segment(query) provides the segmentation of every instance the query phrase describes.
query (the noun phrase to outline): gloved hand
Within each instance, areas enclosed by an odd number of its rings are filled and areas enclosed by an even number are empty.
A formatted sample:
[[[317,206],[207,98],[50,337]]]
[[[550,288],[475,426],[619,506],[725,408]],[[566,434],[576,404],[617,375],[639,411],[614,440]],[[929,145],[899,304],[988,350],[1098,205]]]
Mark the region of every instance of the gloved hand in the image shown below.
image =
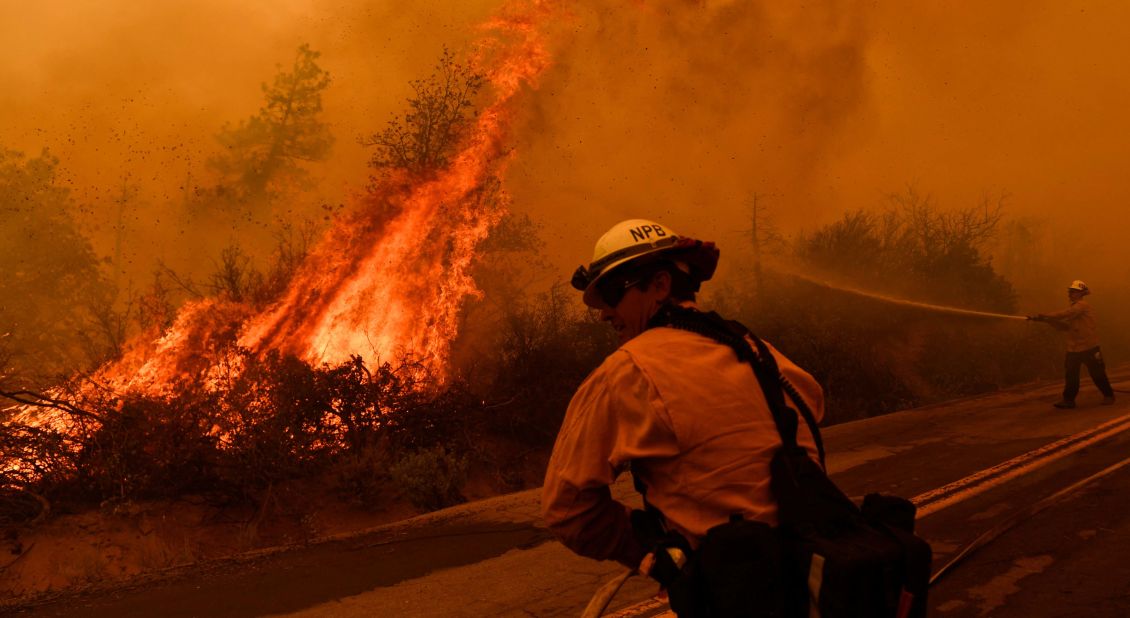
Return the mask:
[[[647,554],[642,561],[638,571],[642,574],[648,575],[666,588],[679,576],[680,571],[686,562],[686,554],[680,549],[676,547],[658,547],[655,552]]]

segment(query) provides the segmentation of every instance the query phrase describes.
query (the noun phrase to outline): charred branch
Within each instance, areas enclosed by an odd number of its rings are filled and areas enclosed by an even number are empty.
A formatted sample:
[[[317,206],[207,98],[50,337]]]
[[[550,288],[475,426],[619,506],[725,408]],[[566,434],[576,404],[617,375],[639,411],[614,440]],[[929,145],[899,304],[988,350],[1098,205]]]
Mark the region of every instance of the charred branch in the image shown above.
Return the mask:
[[[104,419],[101,415],[84,410],[68,400],[49,396],[35,391],[26,390],[0,391],[0,396],[22,405],[32,406],[38,408],[58,410],[72,416],[93,420],[100,422]]]

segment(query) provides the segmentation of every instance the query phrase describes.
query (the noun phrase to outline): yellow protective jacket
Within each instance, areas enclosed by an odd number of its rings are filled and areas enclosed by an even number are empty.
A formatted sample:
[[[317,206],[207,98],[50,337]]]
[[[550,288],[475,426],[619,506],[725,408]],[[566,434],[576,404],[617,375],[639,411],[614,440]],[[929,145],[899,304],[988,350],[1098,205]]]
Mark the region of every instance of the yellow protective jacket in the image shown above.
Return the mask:
[[[647,488],[647,500],[664,514],[669,525],[696,546],[709,528],[725,522],[735,513],[776,526],[776,505],[769,488],[769,463],[781,440],[751,366],[738,361],[731,348],[695,333],[664,327],[649,329],[614,352],[581,385],[569,405],[548,466],[542,496],[543,517],[551,531],[573,552],[596,559],[613,559],[634,568],[646,552],[634,538],[629,521],[629,508],[611,498],[609,487],[629,465]],[[824,411],[822,388],[811,376],[771,348],[783,374],[794,385],[819,421]],[[798,441],[816,458],[813,438],[804,420],[799,421]]]
[[[1044,317],[1054,320],[1066,326],[1066,340],[1068,352],[1082,352],[1099,346],[1096,322],[1093,310],[1085,300],[1079,300],[1072,303],[1070,307],[1062,311],[1044,315]]]

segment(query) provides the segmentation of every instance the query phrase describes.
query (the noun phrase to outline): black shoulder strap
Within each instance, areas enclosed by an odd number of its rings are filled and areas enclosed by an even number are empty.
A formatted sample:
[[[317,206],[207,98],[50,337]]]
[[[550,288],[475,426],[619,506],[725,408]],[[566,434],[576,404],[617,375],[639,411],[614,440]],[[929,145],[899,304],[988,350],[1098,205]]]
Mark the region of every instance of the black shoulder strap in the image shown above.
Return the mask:
[[[773,355],[764,342],[757,337],[742,325],[736,322],[731,322],[743,330],[758,348],[758,358],[761,362],[754,365],[755,374],[759,365],[765,370],[760,373],[768,375],[764,378],[766,382],[773,384],[773,377],[777,378],[775,384],[778,402],[782,410],[789,411],[784,405],[782,392],[787,393],[808,426],[818,452],[821,467],[825,468],[825,453],[821,434],[814,413],[793,385],[781,372]],[[795,444],[795,435],[797,428],[795,415],[790,415],[793,435],[792,443]],[[741,342],[748,344],[744,336]]]
[[[821,468],[825,467],[825,455],[822,438],[813,413],[794,386],[782,375],[774,357],[765,344],[740,323],[726,320],[714,312],[705,313],[695,310],[669,306],[652,318],[649,327],[666,326],[700,334],[730,347],[741,361],[750,364],[768,404],[783,445],[788,448],[797,447],[798,413],[805,421],[813,437],[818,452]],[[796,412],[787,406],[784,397],[786,392],[796,406]],[[757,346],[756,354],[749,343],[750,339]]]

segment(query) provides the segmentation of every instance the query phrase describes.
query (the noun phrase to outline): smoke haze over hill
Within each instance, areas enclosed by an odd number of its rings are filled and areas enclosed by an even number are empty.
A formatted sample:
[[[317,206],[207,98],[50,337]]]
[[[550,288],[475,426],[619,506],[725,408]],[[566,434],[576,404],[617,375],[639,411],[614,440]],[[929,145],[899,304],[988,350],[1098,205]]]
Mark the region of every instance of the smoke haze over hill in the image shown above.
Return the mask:
[[[800,232],[850,209],[879,207],[885,194],[912,184],[945,207],[968,207],[987,195],[1006,195],[1006,216],[1045,219],[1043,245],[1052,282],[1070,272],[1108,290],[1128,276],[1120,234],[1130,190],[1125,181],[1130,85],[1122,78],[1130,45],[1117,29],[1130,18],[1130,6],[1116,1],[1073,6],[1047,2],[950,8],[830,1],[793,9],[779,3],[707,1],[580,5],[559,27],[552,71],[529,99],[508,177],[515,208],[544,220],[548,252],[563,270],[587,257],[592,239],[617,219],[647,215],[731,247],[742,244],[750,195],[763,194],[785,233]],[[355,140],[378,129],[403,104],[409,80],[425,73],[445,44],[460,51],[498,3],[412,3],[411,7],[351,0],[330,6],[306,0],[239,5],[205,0],[142,4],[120,0],[91,4],[55,0],[0,7],[0,33],[12,48],[0,62],[0,145],[32,154],[47,146],[60,159],[64,178],[90,211],[85,219],[104,254],[109,252],[112,202],[124,183],[139,185],[144,196],[130,228],[135,277],[145,277],[153,260],[183,251],[168,208],[208,174],[203,162],[216,151],[215,132],[252,114],[262,100],[259,87],[302,41],[319,51],[333,82],[326,94],[325,114],[337,141],[331,160],[314,170],[321,183],[316,197],[292,204],[293,214],[316,216],[318,203],[343,203],[366,182],[366,153]]]

